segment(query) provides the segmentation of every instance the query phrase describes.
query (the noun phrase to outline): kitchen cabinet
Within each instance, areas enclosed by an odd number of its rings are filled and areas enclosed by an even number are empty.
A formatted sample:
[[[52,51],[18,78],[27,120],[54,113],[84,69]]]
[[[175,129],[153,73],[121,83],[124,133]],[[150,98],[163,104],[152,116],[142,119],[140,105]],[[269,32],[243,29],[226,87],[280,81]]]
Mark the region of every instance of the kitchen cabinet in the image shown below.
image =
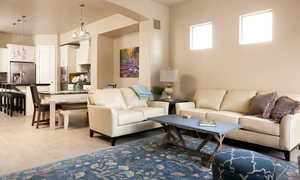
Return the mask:
[[[37,78],[37,83],[44,84],[51,84],[51,87],[56,87],[56,74],[57,70],[56,65],[56,47],[54,46],[46,46],[38,45],[40,46],[36,46],[36,58],[37,74],[36,72]]]
[[[90,64],[90,40],[83,40],[85,41],[80,41],[80,46],[78,54],[76,60],[78,65],[81,65]]]
[[[6,48],[0,48],[0,72],[9,72],[9,64],[8,53],[8,49]]]
[[[9,44],[7,45],[8,49],[8,53],[9,61],[29,62],[35,62],[35,47],[31,46],[26,46],[11,44]]]
[[[79,47],[70,45],[60,46],[60,67],[68,68],[67,69],[68,73],[75,73],[76,71],[76,49]]]

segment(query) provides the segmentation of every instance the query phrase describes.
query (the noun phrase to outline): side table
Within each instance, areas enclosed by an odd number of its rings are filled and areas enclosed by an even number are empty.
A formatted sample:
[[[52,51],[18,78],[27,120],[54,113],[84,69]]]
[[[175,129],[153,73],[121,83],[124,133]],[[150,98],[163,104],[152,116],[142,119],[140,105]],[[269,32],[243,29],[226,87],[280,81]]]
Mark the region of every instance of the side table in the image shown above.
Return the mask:
[[[187,100],[178,99],[174,99],[168,100],[170,99],[161,99],[156,101],[167,102],[169,103],[169,114],[176,114],[176,105],[177,103],[188,102]]]

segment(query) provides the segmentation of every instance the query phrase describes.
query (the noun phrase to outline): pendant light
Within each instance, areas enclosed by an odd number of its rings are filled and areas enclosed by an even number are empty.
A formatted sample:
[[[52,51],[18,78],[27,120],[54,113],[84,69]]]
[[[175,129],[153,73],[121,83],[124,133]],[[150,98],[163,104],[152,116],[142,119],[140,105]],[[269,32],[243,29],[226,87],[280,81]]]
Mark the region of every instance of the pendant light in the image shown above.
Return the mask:
[[[25,42],[25,31],[24,33],[25,26],[24,28],[26,21],[26,16],[22,16],[21,22],[22,28],[22,33],[21,34],[23,45],[21,49],[21,54],[20,52],[21,55],[21,57],[24,61],[26,57],[26,51],[24,46]]]
[[[82,4],[80,6],[81,11],[80,24],[80,26],[79,31],[75,31],[72,35],[72,38],[78,40],[85,40],[90,38],[90,33],[88,32],[87,31],[85,27],[84,16],[84,10],[85,6],[86,5]]]

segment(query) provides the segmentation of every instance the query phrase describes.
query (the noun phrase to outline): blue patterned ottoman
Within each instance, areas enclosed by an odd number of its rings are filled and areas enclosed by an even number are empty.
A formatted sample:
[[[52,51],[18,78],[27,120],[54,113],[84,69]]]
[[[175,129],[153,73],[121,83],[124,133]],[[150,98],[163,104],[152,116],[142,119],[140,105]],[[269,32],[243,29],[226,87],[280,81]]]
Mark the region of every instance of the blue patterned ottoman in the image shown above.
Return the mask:
[[[229,148],[221,151],[215,154],[212,165],[212,169],[213,175],[214,180],[276,180],[275,173],[275,165],[272,159],[259,153],[251,151],[239,149]]]

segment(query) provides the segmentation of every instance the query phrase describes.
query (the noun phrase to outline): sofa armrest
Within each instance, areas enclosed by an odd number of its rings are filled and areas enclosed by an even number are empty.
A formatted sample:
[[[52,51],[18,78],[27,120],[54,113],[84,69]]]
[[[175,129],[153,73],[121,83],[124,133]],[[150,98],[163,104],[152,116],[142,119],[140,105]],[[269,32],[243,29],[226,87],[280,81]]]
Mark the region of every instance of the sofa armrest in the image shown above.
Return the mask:
[[[149,107],[157,107],[164,108],[164,111],[165,115],[168,115],[169,109],[169,103],[168,102],[156,101],[149,101],[148,104]]]
[[[180,115],[180,111],[184,109],[191,109],[195,108],[195,103],[193,102],[185,102],[181,103],[177,103],[176,106],[176,114],[179,115]]]
[[[111,108],[103,107],[105,106],[88,105],[89,123],[90,129],[91,129],[98,132],[108,136],[113,137],[113,130],[117,125],[117,114],[118,114],[116,110]]]
[[[289,151],[296,147],[300,142],[300,113],[299,113],[292,115],[288,115],[284,117],[281,121],[280,126],[280,148],[282,148],[284,150],[289,150]]]

